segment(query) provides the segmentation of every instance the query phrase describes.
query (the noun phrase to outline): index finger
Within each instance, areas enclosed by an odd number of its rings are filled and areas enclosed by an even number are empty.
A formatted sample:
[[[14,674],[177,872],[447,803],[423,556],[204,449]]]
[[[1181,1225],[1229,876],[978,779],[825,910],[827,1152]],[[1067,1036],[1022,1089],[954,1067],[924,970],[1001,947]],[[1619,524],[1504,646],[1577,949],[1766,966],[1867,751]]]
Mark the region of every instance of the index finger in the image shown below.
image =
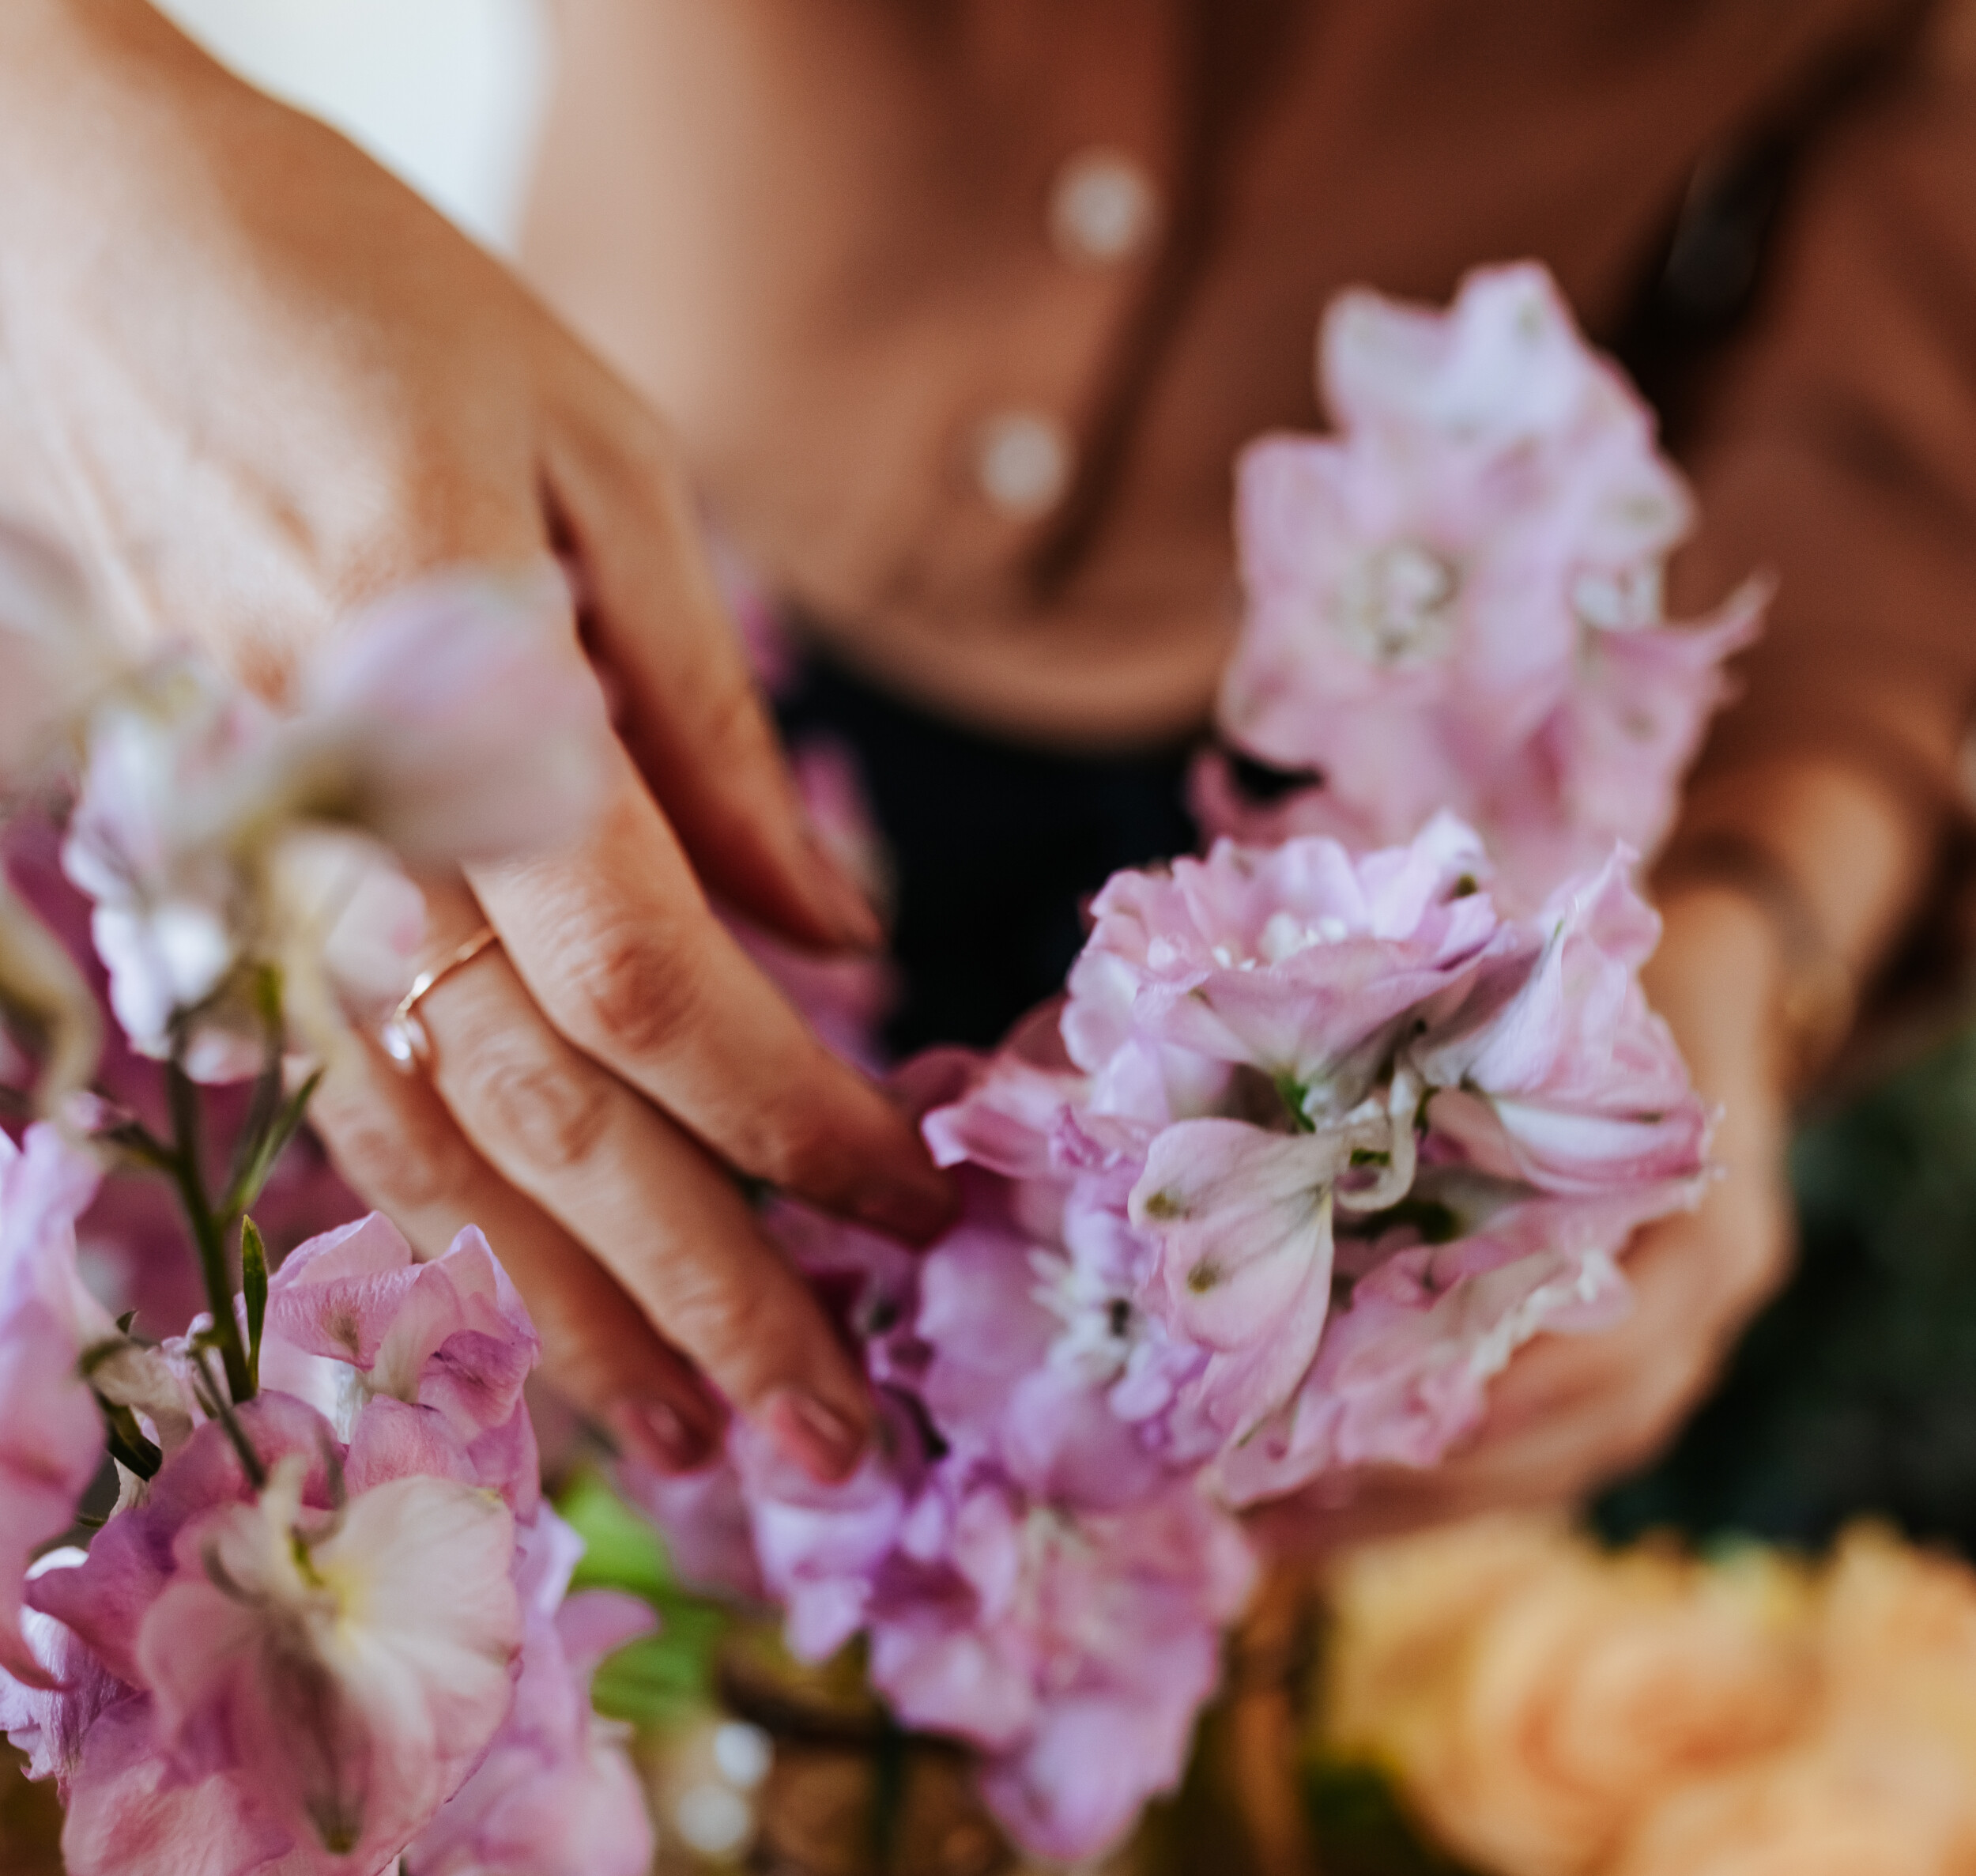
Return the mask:
[[[585,836],[560,851],[473,870],[473,889],[535,1002],[566,1040],[657,1104],[732,1165],[833,1211],[911,1241],[928,1241],[950,1218],[952,1194],[908,1118],[868,1081],[829,1053],[712,914],[680,844],[628,761],[619,756],[609,798]]]

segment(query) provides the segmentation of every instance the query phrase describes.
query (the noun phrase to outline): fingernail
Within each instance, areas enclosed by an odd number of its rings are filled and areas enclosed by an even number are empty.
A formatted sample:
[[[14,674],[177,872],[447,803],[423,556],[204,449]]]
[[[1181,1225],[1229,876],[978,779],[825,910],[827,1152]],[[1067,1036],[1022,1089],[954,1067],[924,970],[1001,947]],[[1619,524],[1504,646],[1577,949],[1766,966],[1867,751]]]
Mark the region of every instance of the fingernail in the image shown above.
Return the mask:
[[[858,1221],[911,1244],[924,1245],[940,1236],[952,1222],[958,1202],[950,1182],[936,1173],[918,1180],[882,1179],[868,1183],[853,1196],[852,1211]]]
[[[669,1402],[652,1399],[620,1402],[606,1417],[612,1431],[630,1451],[663,1473],[690,1472],[704,1465],[712,1455],[715,1438],[711,1430],[693,1424]]]
[[[838,941],[850,948],[871,951],[882,946],[886,936],[884,923],[869,899],[813,834],[810,842],[823,912]]]
[[[760,1422],[783,1453],[820,1483],[838,1484],[856,1470],[868,1444],[865,1432],[847,1417],[809,1394],[790,1388],[771,1395],[759,1414]]]

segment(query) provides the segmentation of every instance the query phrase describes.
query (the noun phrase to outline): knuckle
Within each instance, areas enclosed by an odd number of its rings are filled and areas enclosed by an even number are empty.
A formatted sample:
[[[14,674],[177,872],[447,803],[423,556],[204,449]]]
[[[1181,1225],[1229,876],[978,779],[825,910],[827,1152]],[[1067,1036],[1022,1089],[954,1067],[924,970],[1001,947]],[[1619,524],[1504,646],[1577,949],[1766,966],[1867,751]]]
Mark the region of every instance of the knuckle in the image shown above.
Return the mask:
[[[735,1151],[745,1169],[773,1185],[821,1194],[847,1183],[852,1162],[843,1147],[832,1108],[821,1100],[782,1104],[752,1135],[739,1142]]]
[[[541,1174],[554,1175],[582,1167],[596,1150],[609,1123],[611,1092],[601,1078],[532,1052],[500,1055],[475,1069],[473,1100],[477,1112],[500,1142],[501,1150]]]
[[[558,1025],[581,1044],[615,1054],[646,1055],[660,1051],[702,1023],[706,996],[700,974],[671,936],[662,929],[618,927],[601,931],[568,949],[557,1006]]]
[[[467,1172],[471,1149],[449,1126],[434,1124],[427,1118],[391,1111],[377,1101],[345,1097],[327,1100],[319,1098],[310,1116],[340,1173],[360,1194],[375,1202],[417,1210],[438,1203],[458,1187]]]

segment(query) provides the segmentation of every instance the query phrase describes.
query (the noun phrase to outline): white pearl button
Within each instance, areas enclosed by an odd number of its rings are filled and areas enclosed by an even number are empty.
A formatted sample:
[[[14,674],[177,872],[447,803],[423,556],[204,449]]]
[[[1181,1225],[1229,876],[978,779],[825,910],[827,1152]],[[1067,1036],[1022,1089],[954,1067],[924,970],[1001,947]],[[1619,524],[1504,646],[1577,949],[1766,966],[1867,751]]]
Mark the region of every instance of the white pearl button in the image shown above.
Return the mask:
[[[1032,518],[1049,511],[1062,497],[1070,481],[1073,459],[1072,444],[1062,425],[1040,412],[1019,410],[998,413],[983,424],[977,440],[974,469],[980,493],[994,508],[1011,518]]]
[[[1059,252],[1069,259],[1098,264],[1115,263],[1131,258],[1148,244],[1159,217],[1159,202],[1151,182],[1137,164],[1116,149],[1095,148],[1073,154],[1060,169],[1051,191],[1049,213],[1051,236]]]

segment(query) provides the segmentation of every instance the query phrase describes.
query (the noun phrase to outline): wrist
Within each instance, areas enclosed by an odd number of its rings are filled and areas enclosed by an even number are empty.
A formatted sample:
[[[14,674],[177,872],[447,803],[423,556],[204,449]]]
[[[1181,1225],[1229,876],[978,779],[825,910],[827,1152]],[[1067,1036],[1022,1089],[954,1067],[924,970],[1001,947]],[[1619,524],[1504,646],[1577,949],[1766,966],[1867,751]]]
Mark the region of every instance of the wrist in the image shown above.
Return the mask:
[[[1883,780],[1838,761],[1804,757],[1718,777],[1694,796],[1653,878],[1656,897],[1671,920],[1676,904],[1713,901],[1712,923],[1721,927],[1729,901],[1740,901],[1737,924],[1762,933],[1767,953],[1762,1017],[1779,1087],[1794,1095],[1805,1092],[1842,1047],[1851,1030],[1863,991],[1918,908],[1933,859],[1936,819]]]

